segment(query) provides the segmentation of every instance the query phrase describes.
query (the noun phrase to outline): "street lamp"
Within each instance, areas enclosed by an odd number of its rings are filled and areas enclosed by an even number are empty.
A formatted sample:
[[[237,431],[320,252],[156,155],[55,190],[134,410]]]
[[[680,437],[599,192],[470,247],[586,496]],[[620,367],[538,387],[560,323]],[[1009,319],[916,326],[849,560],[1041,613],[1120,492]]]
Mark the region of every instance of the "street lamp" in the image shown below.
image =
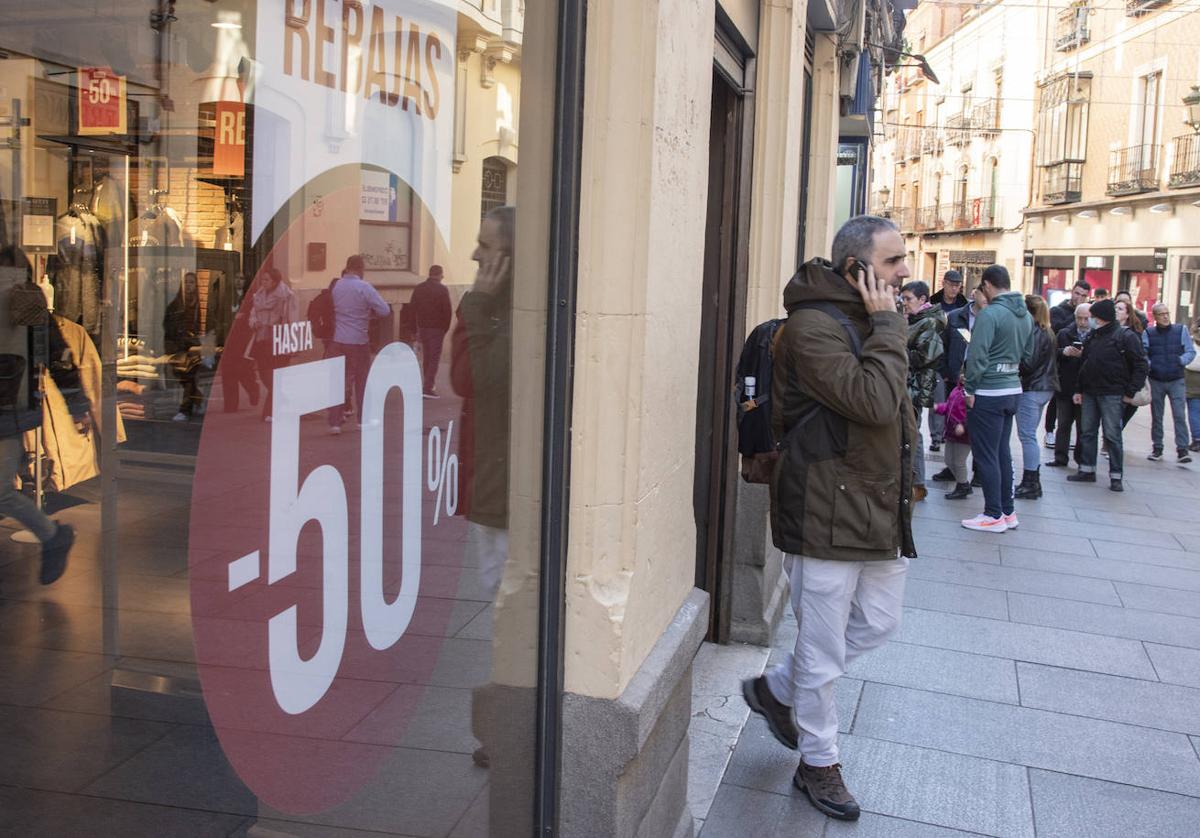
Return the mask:
[[[1183,102],[1187,111],[1187,116],[1184,121],[1186,125],[1192,128],[1194,133],[1200,134],[1200,85],[1193,85],[1189,94],[1183,97]]]
[[[881,209],[885,211],[889,201],[891,193],[890,189],[885,185],[877,192]]]

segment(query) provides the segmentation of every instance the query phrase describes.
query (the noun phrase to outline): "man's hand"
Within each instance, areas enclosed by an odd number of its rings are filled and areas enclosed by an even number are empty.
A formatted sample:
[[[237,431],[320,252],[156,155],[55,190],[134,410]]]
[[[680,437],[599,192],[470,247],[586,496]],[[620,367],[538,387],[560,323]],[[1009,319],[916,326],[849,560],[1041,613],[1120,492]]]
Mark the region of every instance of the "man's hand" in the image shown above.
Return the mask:
[[[508,254],[500,253],[492,259],[480,262],[473,288],[473,290],[484,294],[493,295],[500,292],[511,268],[511,258]]]
[[[93,421],[90,413],[85,413],[81,415],[74,417],[76,430],[82,436],[86,436],[91,430],[93,426]]]
[[[1082,356],[1082,350],[1073,346],[1068,346],[1063,351],[1063,355],[1072,358],[1077,358]]]
[[[1081,394],[1073,394],[1072,400],[1075,405],[1082,405],[1083,399]]]
[[[873,267],[869,264],[865,266],[865,272],[858,275],[857,286],[869,314],[880,312],[896,312],[895,294],[887,283],[876,278]]]
[[[969,409],[973,409],[975,405],[975,396],[972,394],[965,394],[964,399],[966,404]]]
[[[955,427],[955,434],[961,436],[965,433],[965,428],[961,423],[957,423]]]
[[[1123,403],[1133,405],[1133,397],[1127,396],[1123,396],[1122,400]]]

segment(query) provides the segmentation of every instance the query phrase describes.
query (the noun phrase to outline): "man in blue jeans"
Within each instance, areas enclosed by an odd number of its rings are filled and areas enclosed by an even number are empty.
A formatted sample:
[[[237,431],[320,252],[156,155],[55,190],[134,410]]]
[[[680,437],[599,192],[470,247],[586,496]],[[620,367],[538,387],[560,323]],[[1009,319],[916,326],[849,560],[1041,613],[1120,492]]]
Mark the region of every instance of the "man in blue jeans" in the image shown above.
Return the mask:
[[[1182,324],[1172,324],[1168,306],[1160,301],[1152,309],[1155,325],[1143,333],[1142,340],[1147,354],[1152,401],[1152,452],[1147,459],[1158,462],[1163,458],[1165,401],[1169,398],[1174,422],[1178,463],[1192,462],[1189,453],[1189,432],[1186,401],[1185,368],[1196,358],[1196,350],[1190,335]]]
[[[1069,482],[1094,483],[1097,479],[1096,473],[1098,433],[1102,425],[1109,460],[1110,491],[1123,492],[1123,445],[1122,416],[1124,407],[1145,384],[1147,364],[1142,343],[1136,334],[1115,322],[1116,314],[1114,302],[1106,299],[1092,304],[1090,311],[1091,330],[1085,341],[1076,383],[1075,403],[1082,406],[1079,451],[1079,472],[1066,478]]]
[[[374,287],[364,280],[364,259],[359,255],[352,255],[348,259],[340,279],[332,288],[332,298],[335,318],[335,330],[333,340],[327,347],[327,357],[344,357],[346,361],[346,382],[348,391],[353,393],[356,415],[361,427],[364,390],[371,363],[369,340],[369,326],[372,318],[386,316],[391,310]],[[328,420],[331,434],[340,434],[344,418],[344,409],[341,403],[328,410]]]
[[[971,438],[972,452],[985,496],[984,513],[961,522],[963,527],[975,531],[1001,533],[1019,526],[1014,506],[1011,443],[1012,427],[1022,391],[1019,373],[1021,360],[1031,361],[1033,353],[1033,322],[1021,294],[1012,291],[1008,271],[1000,265],[992,265],[983,271],[980,289],[989,302],[976,319],[967,353],[964,390],[968,407],[968,431]]]

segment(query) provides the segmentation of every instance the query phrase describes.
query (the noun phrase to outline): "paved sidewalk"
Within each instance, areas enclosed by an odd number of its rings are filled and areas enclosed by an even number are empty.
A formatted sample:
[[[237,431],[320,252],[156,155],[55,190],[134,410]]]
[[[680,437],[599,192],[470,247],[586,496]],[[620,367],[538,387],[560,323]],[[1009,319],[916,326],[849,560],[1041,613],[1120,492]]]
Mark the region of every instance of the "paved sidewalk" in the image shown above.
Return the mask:
[[[1200,464],[1149,463],[1149,409],[1141,409],[1127,432],[1126,493],[1109,493],[1103,459],[1097,485],[1067,484],[1065,470],[1043,468],[1044,499],[1017,503],[1021,529],[1001,535],[970,533],[957,523],[982,509],[982,496],[950,503],[937,491],[918,509],[917,542],[920,557],[910,567],[903,627],[890,645],[858,661],[837,688],[844,773],[865,812],[857,825],[828,821],[790,783],[799,757],[776,743],[756,716],[746,724],[701,833],[701,838],[836,836],[962,836],[1196,836],[1200,828]],[[788,617],[771,657],[794,642],[795,622]],[[942,465],[931,457],[931,475]]]

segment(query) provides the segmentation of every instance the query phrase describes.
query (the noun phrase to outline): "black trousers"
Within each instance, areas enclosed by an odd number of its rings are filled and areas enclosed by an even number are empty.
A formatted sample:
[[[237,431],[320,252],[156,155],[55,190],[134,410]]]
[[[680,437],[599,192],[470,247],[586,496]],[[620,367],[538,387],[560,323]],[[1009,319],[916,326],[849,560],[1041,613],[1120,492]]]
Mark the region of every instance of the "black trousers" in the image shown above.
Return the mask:
[[[1045,432],[1050,433],[1055,432],[1057,417],[1057,406],[1058,398],[1056,397],[1047,403],[1045,414]]]
[[[1057,410],[1058,422],[1058,429],[1056,435],[1054,451],[1055,462],[1065,465],[1069,463],[1069,450],[1072,431],[1074,426],[1077,439],[1074,451],[1075,463],[1079,465],[1079,439],[1081,435],[1081,424],[1082,406],[1074,404],[1072,394],[1065,394],[1059,393],[1048,403],[1047,410],[1048,415],[1052,410]]]

